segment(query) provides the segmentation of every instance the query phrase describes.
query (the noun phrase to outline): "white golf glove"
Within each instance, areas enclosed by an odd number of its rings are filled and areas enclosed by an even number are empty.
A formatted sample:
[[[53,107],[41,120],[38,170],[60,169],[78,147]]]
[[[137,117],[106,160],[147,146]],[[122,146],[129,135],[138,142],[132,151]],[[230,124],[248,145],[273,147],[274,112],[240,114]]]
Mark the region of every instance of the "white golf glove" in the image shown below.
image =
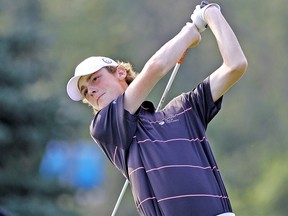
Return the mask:
[[[191,19],[198,29],[198,30],[200,33],[204,31],[208,26],[204,16],[206,9],[211,6],[215,6],[220,10],[221,10],[220,6],[218,4],[214,3],[210,3],[203,7],[200,6],[202,5],[197,5],[192,15],[191,14]]]

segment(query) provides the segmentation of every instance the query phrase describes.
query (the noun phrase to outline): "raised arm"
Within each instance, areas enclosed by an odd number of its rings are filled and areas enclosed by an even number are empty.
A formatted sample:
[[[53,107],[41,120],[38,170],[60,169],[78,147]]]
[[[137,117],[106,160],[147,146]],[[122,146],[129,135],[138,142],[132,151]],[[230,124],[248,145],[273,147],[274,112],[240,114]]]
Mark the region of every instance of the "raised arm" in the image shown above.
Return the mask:
[[[213,33],[215,37],[223,60],[223,64],[214,72],[210,76],[210,84],[213,100],[216,101],[239,80],[246,70],[248,65],[246,58],[233,31],[222,14],[219,8],[212,6],[206,9],[204,14],[204,18]]]
[[[135,79],[128,87],[125,92],[124,101],[124,108],[132,114],[136,112],[139,107],[146,98],[152,89],[159,80],[169,72],[171,68],[175,65],[181,56],[187,48],[196,46],[200,41],[201,37],[195,25],[191,23],[187,23],[178,34],[159,49],[148,61],[143,68],[141,72]]]

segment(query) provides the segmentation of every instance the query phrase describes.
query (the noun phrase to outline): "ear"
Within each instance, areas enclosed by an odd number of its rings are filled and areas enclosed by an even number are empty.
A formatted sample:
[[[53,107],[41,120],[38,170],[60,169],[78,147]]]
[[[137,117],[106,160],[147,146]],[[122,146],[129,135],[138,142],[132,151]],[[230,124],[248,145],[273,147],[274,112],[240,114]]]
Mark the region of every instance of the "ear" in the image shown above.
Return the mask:
[[[127,72],[124,66],[120,65],[118,66],[117,66],[116,70],[116,74],[117,78],[119,78],[121,80],[125,80],[126,76],[127,76]]]

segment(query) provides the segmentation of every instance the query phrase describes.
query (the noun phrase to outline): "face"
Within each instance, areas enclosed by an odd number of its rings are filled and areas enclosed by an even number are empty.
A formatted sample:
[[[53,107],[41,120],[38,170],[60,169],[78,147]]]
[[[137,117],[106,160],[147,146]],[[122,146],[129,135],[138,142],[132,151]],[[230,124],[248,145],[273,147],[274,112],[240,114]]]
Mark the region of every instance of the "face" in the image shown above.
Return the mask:
[[[86,98],[90,105],[92,105],[94,109],[99,110],[106,106],[112,101],[122,94],[128,86],[125,80],[126,74],[126,70],[118,66],[116,72],[114,73],[109,72],[106,68],[103,68],[94,73],[89,75],[83,76],[79,79],[78,84],[79,89],[82,95]]]

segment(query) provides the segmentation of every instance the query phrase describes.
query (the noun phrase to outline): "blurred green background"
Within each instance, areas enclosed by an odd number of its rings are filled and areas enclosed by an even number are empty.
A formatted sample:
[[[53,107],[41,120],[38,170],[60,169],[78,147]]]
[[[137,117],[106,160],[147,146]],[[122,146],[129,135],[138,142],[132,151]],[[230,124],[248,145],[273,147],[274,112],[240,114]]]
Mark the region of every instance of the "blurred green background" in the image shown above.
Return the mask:
[[[0,208],[5,209],[15,216],[56,216],[99,216],[110,215],[123,185],[124,179],[105,157],[103,165],[105,169],[101,183],[89,188],[81,188],[58,178],[48,178],[42,175],[40,167],[47,150],[48,143],[52,140],[68,143],[68,152],[84,140],[91,141],[88,129],[92,116],[92,109],[82,104],[71,101],[66,94],[66,83],[72,75],[77,64],[88,56],[101,55],[112,57],[116,60],[130,61],[134,66],[135,70],[139,72],[145,63],[164,43],[177,34],[189,19],[194,7],[201,1],[144,0],[93,0],[10,0],[0,0],[0,175]],[[249,62],[248,72],[225,96],[222,110],[208,127],[208,135],[228,190],[235,213],[242,216],[286,216],[288,212],[287,198],[288,194],[288,168],[288,141],[287,137],[288,119],[288,78],[287,74],[288,62],[288,31],[286,24],[288,17],[286,2],[282,0],[253,2],[247,0],[235,1],[218,0],[223,13],[236,33]],[[179,71],[168,97],[167,101],[181,92],[190,90],[222,63],[213,35],[208,29],[202,35],[202,42],[194,49],[189,51]],[[129,188],[117,214],[121,216],[130,216],[137,215]],[[157,104],[168,80],[168,74],[155,88],[148,98]]]

